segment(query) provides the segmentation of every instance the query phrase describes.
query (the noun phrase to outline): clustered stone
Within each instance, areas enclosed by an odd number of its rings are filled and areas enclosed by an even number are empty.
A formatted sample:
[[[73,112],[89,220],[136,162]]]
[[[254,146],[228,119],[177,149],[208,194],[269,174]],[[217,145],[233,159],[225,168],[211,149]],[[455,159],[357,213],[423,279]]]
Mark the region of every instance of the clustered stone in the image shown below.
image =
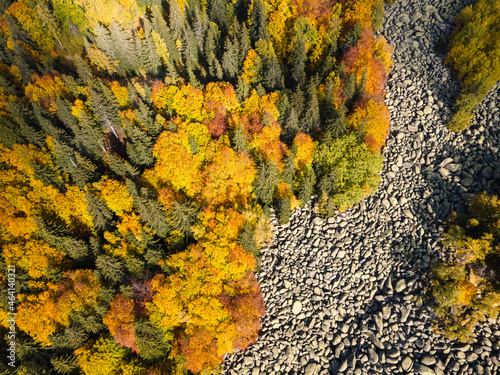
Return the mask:
[[[385,162],[378,191],[347,212],[325,220],[316,216],[310,206],[294,213],[289,224],[275,227],[274,245],[263,250],[262,271],[257,275],[267,307],[259,340],[244,352],[237,352],[226,356],[223,373],[233,375],[312,374],[365,375],[377,374],[398,375],[491,375],[500,374],[500,320],[490,319],[476,328],[473,343],[450,342],[437,333],[432,324],[434,316],[426,298],[429,282],[429,270],[435,260],[446,255],[440,244],[444,222],[452,211],[463,210],[468,199],[480,191],[499,193],[500,167],[500,85],[493,89],[476,111],[472,127],[459,134],[447,130],[451,107],[460,88],[434,46],[440,38],[450,34],[454,16],[472,0],[421,1],[401,0],[386,9],[386,18],[380,32],[395,49],[393,60],[395,64],[388,81],[387,103],[391,114],[391,131],[384,152]]]

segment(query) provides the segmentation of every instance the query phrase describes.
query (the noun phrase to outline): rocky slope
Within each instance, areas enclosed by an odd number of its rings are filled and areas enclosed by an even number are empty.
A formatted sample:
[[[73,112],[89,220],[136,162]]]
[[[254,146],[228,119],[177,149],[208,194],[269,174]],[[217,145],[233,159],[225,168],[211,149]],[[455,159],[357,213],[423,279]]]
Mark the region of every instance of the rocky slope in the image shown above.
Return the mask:
[[[480,191],[498,191],[500,153],[500,84],[490,93],[477,111],[474,125],[462,134],[451,133],[446,128],[451,102],[458,88],[434,47],[440,37],[450,32],[452,22],[458,11],[472,1],[431,1],[402,0],[386,9],[386,18],[381,32],[395,49],[393,60],[395,64],[389,80],[387,101],[392,117],[392,130],[384,152],[386,158],[379,191],[348,212],[324,221],[318,218],[308,209],[296,212],[288,225],[277,227],[273,246],[263,252],[262,272],[258,275],[267,308],[260,339],[245,352],[228,355],[224,364],[224,374],[346,374],[409,374],[433,375],[450,374],[500,374],[500,321],[489,321],[477,330],[475,344],[446,341],[432,330],[432,310],[425,303],[425,289],[428,284],[427,273],[431,264],[442,253],[439,243],[444,221],[452,210],[461,210],[469,197]]]

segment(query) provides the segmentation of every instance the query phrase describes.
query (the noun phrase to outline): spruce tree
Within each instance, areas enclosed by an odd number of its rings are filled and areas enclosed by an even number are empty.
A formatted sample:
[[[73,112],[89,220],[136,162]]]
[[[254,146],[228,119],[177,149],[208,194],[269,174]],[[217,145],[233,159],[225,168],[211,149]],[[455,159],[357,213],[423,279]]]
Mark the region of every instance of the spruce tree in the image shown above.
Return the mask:
[[[307,59],[306,37],[300,32],[294,36],[292,53],[291,56],[291,74],[296,83],[300,84],[304,80],[305,76],[305,67]]]
[[[140,51],[140,59],[142,67],[148,73],[152,75],[158,75],[158,70],[161,66],[161,61],[156,51],[156,47],[151,37],[152,26],[149,21],[145,18],[144,25],[144,39],[140,39],[139,37],[136,37],[136,47],[137,51]]]
[[[118,259],[114,257],[104,254],[100,254],[96,259],[95,263],[97,268],[104,279],[112,282],[117,283],[121,281],[125,275],[124,267],[122,262]]]
[[[195,11],[195,16],[193,24],[193,32],[194,32],[200,54],[204,54],[206,33],[208,29],[209,25],[209,20],[204,10],[200,10],[200,8],[196,6]]]
[[[119,55],[116,53],[119,46],[115,45],[113,39],[110,34],[108,29],[104,26],[97,22],[93,28],[94,41],[97,48],[106,53],[109,58],[113,61],[119,59]]]
[[[19,129],[19,126],[10,119],[6,117],[0,117],[0,141],[5,147],[12,148],[14,144],[19,143],[23,143],[24,139]]]
[[[218,25],[221,31],[224,35],[228,33],[229,29],[229,20],[227,16],[226,9],[226,5],[228,3],[224,0],[208,0],[208,13],[210,20]]]
[[[193,206],[185,203],[183,205],[176,201],[174,201],[170,210],[169,214],[172,227],[182,233],[187,235],[191,234],[191,230],[192,226],[196,223],[198,213],[197,209]]]
[[[75,65],[80,81],[85,85],[90,84],[88,83],[92,81],[93,77],[92,71],[88,65],[80,56],[76,55],[74,59]]]
[[[247,151],[248,153],[248,146],[246,133],[241,124],[240,123],[234,133],[232,140],[233,148],[238,152],[242,152]]]
[[[73,131],[73,135],[77,129],[78,125],[77,119],[73,115],[71,111],[72,109],[72,104],[67,100],[63,98],[56,98],[57,116],[62,123],[66,128],[68,130]]]
[[[300,189],[299,200],[300,198],[301,203],[301,207],[304,207],[309,201],[314,191],[314,187],[316,182],[316,176],[313,168],[309,168],[305,177],[305,179]]]
[[[127,32],[113,19],[109,27],[110,35],[115,51],[116,56],[119,61],[119,72],[122,76],[126,72],[132,72],[137,73],[138,71],[139,63],[136,57],[138,52],[135,49],[135,45],[132,39],[132,35]]]
[[[31,124],[36,124],[36,121],[34,121],[33,115],[30,110],[20,103],[11,99],[7,104],[7,109],[12,120],[18,125],[19,129],[19,134],[25,139],[26,143],[34,144],[39,147],[45,147],[45,137],[43,133],[38,129],[32,126]]]
[[[109,209],[106,204],[101,198],[90,192],[86,192],[85,195],[88,210],[93,219],[94,227],[98,230],[102,231],[108,229],[112,226],[113,222],[113,213]]]
[[[239,71],[238,62],[238,45],[233,44],[229,39],[226,39],[225,44],[225,51],[223,55],[222,62],[223,71],[225,76],[227,80],[233,81],[237,76]]]
[[[278,183],[279,179],[279,170],[275,163],[271,161],[267,162],[262,162],[260,165],[258,174],[254,184],[254,192],[257,198],[264,204],[268,206],[272,204],[274,196],[274,191]]]
[[[126,128],[127,141],[126,144],[126,150],[128,158],[133,165],[137,167],[144,167],[151,166],[154,160],[153,155],[152,146],[153,142],[150,136],[132,123],[128,121]]]
[[[169,355],[170,343],[164,341],[164,334],[156,328],[147,320],[139,320],[134,323],[136,339],[137,344],[139,348],[141,357],[148,361],[157,361]]]
[[[51,364],[53,369],[55,370],[57,374],[64,375],[68,375],[74,373],[78,368],[77,360],[73,355],[69,354],[64,354],[66,355],[61,355],[50,359]]]
[[[93,80],[90,86],[90,104],[100,124],[109,131],[113,133],[118,140],[121,134],[118,131],[122,126],[120,118],[121,118],[120,114],[119,105],[111,90],[100,80]]]
[[[142,220],[150,226],[156,233],[159,237],[166,237],[170,230],[171,229],[167,222],[167,217],[160,204],[157,200],[151,197],[147,189],[142,188],[141,191],[137,191],[137,187],[133,181],[127,178],[127,188],[133,199],[134,206]]]
[[[250,36],[253,43],[256,43],[260,39],[268,40],[267,25],[266,15],[265,10],[265,6],[261,0],[255,0],[253,3],[252,15],[251,16],[252,20],[250,32]]]
[[[320,114],[318,100],[317,98],[315,81],[316,80],[312,79],[309,85],[308,92],[308,98],[307,103],[306,110],[300,124],[301,130],[308,133],[320,127]]]

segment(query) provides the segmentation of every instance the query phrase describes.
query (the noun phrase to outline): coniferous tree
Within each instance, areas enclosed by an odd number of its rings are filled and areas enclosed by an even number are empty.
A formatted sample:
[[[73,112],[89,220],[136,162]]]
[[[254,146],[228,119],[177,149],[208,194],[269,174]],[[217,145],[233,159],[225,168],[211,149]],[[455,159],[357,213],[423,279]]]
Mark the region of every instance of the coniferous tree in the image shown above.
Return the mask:
[[[306,38],[302,32],[298,32],[294,37],[293,42],[293,47],[291,55],[291,74],[296,83],[300,83],[304,80],[305,76],[305,66],[307,59]]]
[[[280,224],[284,224],[288,223],[291,213],[291,206],[290,197],[286,196],[281,199],[280,200],[278,206],[278,221]]]
[[[80,56],[76,55],[75,58],[75,66],[79,77],[81,82],[85,85],[92,81],[93,77],[92,71],[91,70],[87,63]]]
[[[150,166],[154,160],[153,155],[152,144],[152,140],[150,136],[132,123],[128,122],[126,129],[127,140],[126,145],[126,149],[128,157],[132,164],[137,167],[141,167]]]
[[[70,354],[65,354],[67,355],[63,355],[51,358],[50,361],[53,368],[58,374],[63,375],[68,375],[74,373],[78,368],[77,360],[74,356]]]
[[[226,6],[227,2],[224,0],[208,0],[208,13],[210,20],[218,25],[220,29],[223,34],[227,34],[229,29],[229,21],[226,10]]]
[[[112,224],[113,220],[113,214],[109,209],[106,204],[101,198],[97,196],[92,193],[86,192],[85,194],[88,210],[93,219],[94,225],[96,229],[101,230],[109,229]]]
[[[245,131],[241,125],[240,123],[234,133],[232,140],[234,149],[239,152],[248,151],[247,137]]]
[[[255,181],[254,191],[257,198],[264,204],[268,206],[272,204],[274,196],[274,191],[276,187],[279,180],[279,170],[277,166],[271,161],[269,162],[262,162],[259,168],[258,176]]]
[[[315,81],[313,78],[310,83],[308,90],[308,103],[307,108],[301,121],[301,130],[307,133],[315,129],[319,128],[320,124],[320,114],[318,100],[317,98]]]
[[[134,323],[135,332],[136,336],[135,336],[137,344],[141,353],[141,357],[149,361],[156,361],[167,356],[172,345],[164,340],[164,335],[147,320],[139,320]]]
[[[240,51],[239,58],[240,64],[239,64],[241,67],[247,55],[248,51],[252,48],[250,34],[247,27],[245,23],[243,23],[242,26],[241,32],[240,47]]]
[[[301,202],[301,206],[304,207],[309,201],[314,191],[314,187],[316,182],[316,176],[313,168],[308,168],[306,176],[304,182],[301,187],[300,190],[299,198]]]
[[[354,25],[349,30],[345,36],[344,39],[341,44],[341,49],[344,53],[349,47],[356,45],[357,42],[361,34],[362,28],[360,24],[356,21]]]
[[[39,130],[30,125],[35,123],[31,111],[30,111],[20,103],[12,100],[7,103],[7,108],[12,119],[17,124],[19,128],[19,132],[26,141],[28,143],[36,145],[39,147],[45,147],[45,141],[43,133]]]
[[[198,212],[194,206],[184,203],[183,205],[176,201],[174,201],[170,210],[170,216],[172,227],[187,235],[191,233],[191,228],[196,222]]]
[[[239,71],[238,60],[238,55],[239,47],[237,44],[233,44],[229,39],[226,39],[225,44],[225,51],[223,55],[222,61],[222,65],[224,72],[225,77],[232,82],[237,76]]]
[[[69,101],[63,98],[56,98],[57,116],[61,122],[65,125],[66,129],[71,130],[74,134],[78,125],[77,119],[73,115],[71,112],[71,108],[72,106]]]
[[[125,275],[123,263],[118,259],[108,255],[102,254],[96,257],[96,266],[102,276],[107,280],[117,283],[121,281]],[[86,329],[87,333],[89,331]]]
[[[155,45],[151,37],[152,26],[147,17],[144,22],[144,38],[142,39],[136,36],[136,50],[140,52],[140,57],[142,68],[146,70],[146,72],[152,75],[156,75],[161,65],[160,59],[156,51]]]
[[[251,40],[255,43],[260,39],[268,40],[267,26],[267,22],[266,18],[265,7],[261,0],[254,0],[253,4],[253,8],[251,17],[252,19],[250,32]]]
[[[3,145],[9,148],[12,148],[14,144],[19,143],[23,143],[24,139],[19,129],[19,126],[10,119],[6,117],[0,117],[0,140]]]
[[[129,179],[127,179],[127,188],[133,199],[134,206],[142,220],[150,226],[156,233],[159,237],[165,237],[170,230],[170,226],[168,224],[166,215],[158,201],[152,198],[146,189],[137,190],[135,183]]]
[[[139,65],[139,63],[136,58],[137,54],[134,43],[132,40],[132,35],[127,32],[113,19],[109,27],[111,41],[112,41],[117,59],[119,62],[119,71],[122,75],[126,72],[133,72],[137,73]]]
[[[97,118],[102,126],[113,133],[118,140],[122,134],[118,131],[122,127],[120,117],[119,105],[111,90],[100,80],[94,80],[91,85],[90,94],[90,104]]]

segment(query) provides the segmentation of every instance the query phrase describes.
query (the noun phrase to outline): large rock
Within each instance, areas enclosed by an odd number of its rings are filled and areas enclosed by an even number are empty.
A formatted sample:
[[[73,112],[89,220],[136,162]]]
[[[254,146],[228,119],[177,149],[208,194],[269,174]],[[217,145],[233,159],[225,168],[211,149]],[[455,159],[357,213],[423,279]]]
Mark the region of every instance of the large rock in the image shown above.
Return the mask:
[[[295,301],[292,307],[292,314],[293,312],[296,316],[297,315],[301,312],[303,307],[301,302],[299,301]]]
[[[423,375],[436,375],[434,371],[434,370],[429,367],[422,364],[417,364],[416,363],[415,368],[418,374]]]
[[[306,366],[304,374],[307,375],[315,375],[319,374],[319,372],[320,366],[316,363],[310,363]]]

